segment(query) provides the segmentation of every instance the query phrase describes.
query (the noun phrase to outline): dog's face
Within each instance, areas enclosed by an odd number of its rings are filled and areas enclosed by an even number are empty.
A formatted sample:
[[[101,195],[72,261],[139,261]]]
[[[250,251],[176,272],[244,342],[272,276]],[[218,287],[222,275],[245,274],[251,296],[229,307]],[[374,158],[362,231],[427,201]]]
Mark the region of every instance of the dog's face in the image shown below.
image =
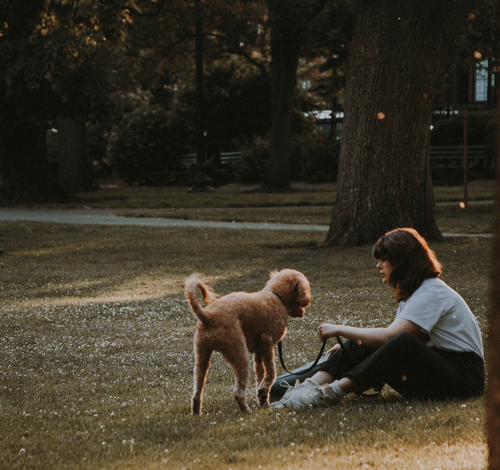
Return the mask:
[[[272,272],[268,286],[275,292],[279,294],[288,310],[289,315],[296,318],[302,318],[305,313],[305,309],[310,303],[311,297],[309,280],[299,271],[288,269],[284,269],[278,272]]]

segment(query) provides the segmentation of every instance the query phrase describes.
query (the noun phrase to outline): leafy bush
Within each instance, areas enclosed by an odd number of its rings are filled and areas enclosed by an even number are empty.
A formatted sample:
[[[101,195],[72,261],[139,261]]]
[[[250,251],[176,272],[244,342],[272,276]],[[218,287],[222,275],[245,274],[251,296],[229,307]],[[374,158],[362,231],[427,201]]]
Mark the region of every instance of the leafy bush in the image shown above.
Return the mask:
[[[110,135],[108,142],[108,156],[115,173],[129,183],[150,184],[156,182],[159,176],[168,178],[168,173],[176,171],[179,166],[180,156],[186,152],[187,133],[168,112],[157,106],[141,106],[126,114]]]
[[[485,150],[488,157],[488,163],[485,167],[468,176],[472,178],[494,178],[496,163],[496,118],[495,111],[474,111],[468,113],[468,137],[467,139],[468,145],[485,145]],[[444,146],[463,145],[464,141],[464,114],[458,114],[452,116],[439,118],[435,120],[431,134],[431,146]]]
[[[292,144],[291,167],[291,176],[293,181],[303,181],[314,183],[336,181],[338,168],[339,146],[338,141],[319,141],[316,136],[310,134],[296,136]],[[236,174],[239,180],[246,183],[262,182],[266,175],[271,154],[270,142],[267,138],[257,137],[250,142],[243,144],[241,148],[241,158],[236,167]]]
[[[468,145],[486,145],[488,151],[494,152],[495,144],[496,120],[495,111],[477,111],[468,113]],[[442,146],[461,145],[464,141],[464,114],[458,114],[448,117],[442,117],[434,120],[433,127],[431,134],[431,145],[437,146],[442,145]]]
[[[268,169],[268,165],[271,154],[270,142],[269,139],[261,137],[256,137],[250,142],[244,143],[241,147],[241,157],[237,164],[235,173],[237,178],[244,183],[249,183],[262,182],[266,175]]]
[[[310,135],[305,136],[299,136],[294,140],[292,152],[292,178],[295,180],[305,181],[310,183],[331,182],[336,181],[337,177],[338,169],[339,150],[340,146],[338,141],[328,139],[319,141],[316,136]]]

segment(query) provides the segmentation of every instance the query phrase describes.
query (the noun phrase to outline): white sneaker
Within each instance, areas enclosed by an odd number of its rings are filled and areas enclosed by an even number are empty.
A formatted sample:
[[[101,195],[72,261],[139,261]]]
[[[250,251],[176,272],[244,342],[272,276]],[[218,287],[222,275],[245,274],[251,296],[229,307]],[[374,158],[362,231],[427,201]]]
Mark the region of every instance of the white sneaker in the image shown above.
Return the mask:
[[[299,397],[300,402],[295,402],[291,403],[291,407],[295,407],[326,406],[336,404],[340,399],[328,384],[311,388],[307,393],[303,394]]]
[[[280,400],[272,403],[269,406],[272,408],[280,408],[289,407],[288,403],[291,401],[296,401],[297,397],[304,393],[305,389],[308,389],[314,386],[315,382],[307,378],[302,384],[297,378],[295,385],[291,386],[290,384],[285,381],[280,382],[280,385],[284,387],[288,387],[288,389]]]
[[[277,402],[272,403],[269,407],[278,408],[296,408],[307,407],[318,404],[332,404],[337,401],[333,391],[330,387],[322,387],[313,380],[308,377],[302,384],[298,380],[293,388],[288,385],[290,387],[282,398],[282,399]]]
[[[274,408],[283,408],[283,403],[289,399],[291,393],[296,387],[300,387],[300,381],[297,379],[294,387],[287,382],[285,381],[284,380],[280,382],[280,386],[283,387],[287,388],[287,390],[280,400],[276,401],[277,402],[270,403],[269,407]]]

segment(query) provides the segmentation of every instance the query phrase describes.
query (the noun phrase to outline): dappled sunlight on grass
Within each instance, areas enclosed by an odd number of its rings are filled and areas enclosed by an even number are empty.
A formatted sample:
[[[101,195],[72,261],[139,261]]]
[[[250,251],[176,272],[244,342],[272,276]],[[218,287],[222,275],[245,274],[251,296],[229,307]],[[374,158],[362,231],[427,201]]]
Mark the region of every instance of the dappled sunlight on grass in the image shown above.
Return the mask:
[[[487,469],[487,447],[485,443],[470,440],[456,443],[450,445],[446,442],[439,445],[433,442],[427,445],[421,446],[413,444],[401,446],[365,446],[354,443],[346,446],[332,444],[319,447],[313,447],[292,445],[271,451],[247,451],[243,454],[232,458],[230,462],[225,462],[219,454],[214,453],[202,459],[198,458],[186,464],[185,460],[178,461],[167,454],[162,458],[160,463],[142,464],[145,470],[160,468],[166,464],[173,468],[177,466],[188,469],[203,468],[222,468],[236,470],[248,470],[252,469],[268,470],[301,469],[308,470],[330,468],[358,469],[397,470],[432,470]]]
[[[154,300],[170,295],[183,293],[183,284],[181,279],[156,279],[148,277],[142,277],[134,280],[125,282],[110,289],[108,288],[100,289],[98,283],[86,282],[74,283],[69,286],[68,294],[61,296],[61,287],[52,285],[46,287],[33,289],[34,298],[29,300],[23,300],[15,302],[16,307],[21,308],[31,308],[46,305],[62,307],[66,306],[87,304],[114,303]],[[84,293],[89,290],[98,291],[95,295],[89,296]],[[81,295],[74,295],[75,291]]]
[[[249,379],[248,397],[253,413],[242,416],[233,397],[233,371],[219,353],[214,355],[205,394],[203,417],[190,415],[190,401],[193,385],[193,336],[197,322],[183,295],[184,279],[195,270],[213,278],[214,289],[222,295],[236,290],[253,291],[263,288],[271,270],[287,267],[303,271],[311,281],[312,302],[303,319],[290,319],[284,345],[285,364],[292,368],[313,360],[319,351],[318,326],[325,321],[377,327],[392,321],[397,305],[378,275],[369,245],[353,248],[319,248],[323,235],[315,233],[185,229],[126,228],[26,223],[0,223],[0,242],[5,254],[0,256],[0,428],[0,468],[16,470],[103,469],[222,469],[226,470],[347,468],[402,469],[485,469],[484,400],[433,402],[408,401],[386,387],[377,400],[351,396],[336,407],[292,411],[257,409],[253,371]],[[448,241],[432,245],[444,267],[444,279],[468,301],[487,340],[489,255],[492,241],[476,238]]]
[[[149,276],[141,276],[110,288],[102,288],[98,282],[90,281],[73,282],[70,286],[66,286],[66,295],[61,291],[63,287],[51,284],[41,287],[34,287],[31,291],[34,299],[24,300],[15,300],[10,304],[18,308],[23,309],[44,306],[62,307],[67,306],[75,306],[85,304],[118,303],[154,300],[173,295],[181,295],[184,291],[184,277],[173,278],[168,276],[162,277],[153,275]],[[211,278],[215,283],[228,277],[239,277],[244,275],[244,270],[228,270],[227,276],[215,276]],[[84,294],[89,291],[96,291],[92,296]]]

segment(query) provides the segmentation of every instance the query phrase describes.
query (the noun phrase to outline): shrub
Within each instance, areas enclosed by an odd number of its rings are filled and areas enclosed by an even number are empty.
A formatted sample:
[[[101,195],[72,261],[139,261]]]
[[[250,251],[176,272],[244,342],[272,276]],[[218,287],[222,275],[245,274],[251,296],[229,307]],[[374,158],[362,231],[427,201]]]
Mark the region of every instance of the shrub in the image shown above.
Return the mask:
[[[331,182],[336,181],[338,171],[339,147],[339,141],[329,139],[319,140],[317,136],[311,135],[305,136],[297,136],[294,141],[292,153],[292,179],[299,181],[305,181],[310,183]]]
[[[468,145],[485,145],[486,153],[488,156],[488,164],[477,173],[468,175],[472,177],[489,178],[494,178],[495,173],[496,155],[496,118],[495,111],[472,111],[467,114],[468,120]],[[436,146],[444,146],[463,145],[464,141],[464,114],[458,114],[452,116],[435,119],[431,136],[431,145]]]
[[[495,144],[496,120],[495,111],[474,111],[468,113],[468,145],[486,145],[487,151],[494,152]],[[439,118],[434,120],[433,127],[431,134],[431,145],[441,146],[461,145],[464,141],[464,114],[458,114],[452,116]]]
[[[178,170],[181,155],[186,152],[186,145],[185,130],[176,125],[176,121],[162,108],[153,106],[136,108],[125,115],[109,137],[108,153],[114,172],[128,183],[150,184],[155,182],[160,175],[168,179],[168,173]]]
[[[319,141],[316,135],[297,135],[292,142],[291,169],[291,176],[293,181],[303,181],[314,183],[336,181],[338,169],[339,143],[331,140]],[[270,142],[268,138],[257,137],[241,146],[241,158],[236,167],[236,175],[241,182],[248,183],[262,182],[266,175],[271,154]]]
[[[235,166],[235,174],[238,180],[244,183],[249,183],[262,182],[264,179],[268,169],[268,165],[271,154],[270,142],[269,139],[261,137],[255,137],[252,141],[242,144],[240,149],[241,153],[241,157]]]

